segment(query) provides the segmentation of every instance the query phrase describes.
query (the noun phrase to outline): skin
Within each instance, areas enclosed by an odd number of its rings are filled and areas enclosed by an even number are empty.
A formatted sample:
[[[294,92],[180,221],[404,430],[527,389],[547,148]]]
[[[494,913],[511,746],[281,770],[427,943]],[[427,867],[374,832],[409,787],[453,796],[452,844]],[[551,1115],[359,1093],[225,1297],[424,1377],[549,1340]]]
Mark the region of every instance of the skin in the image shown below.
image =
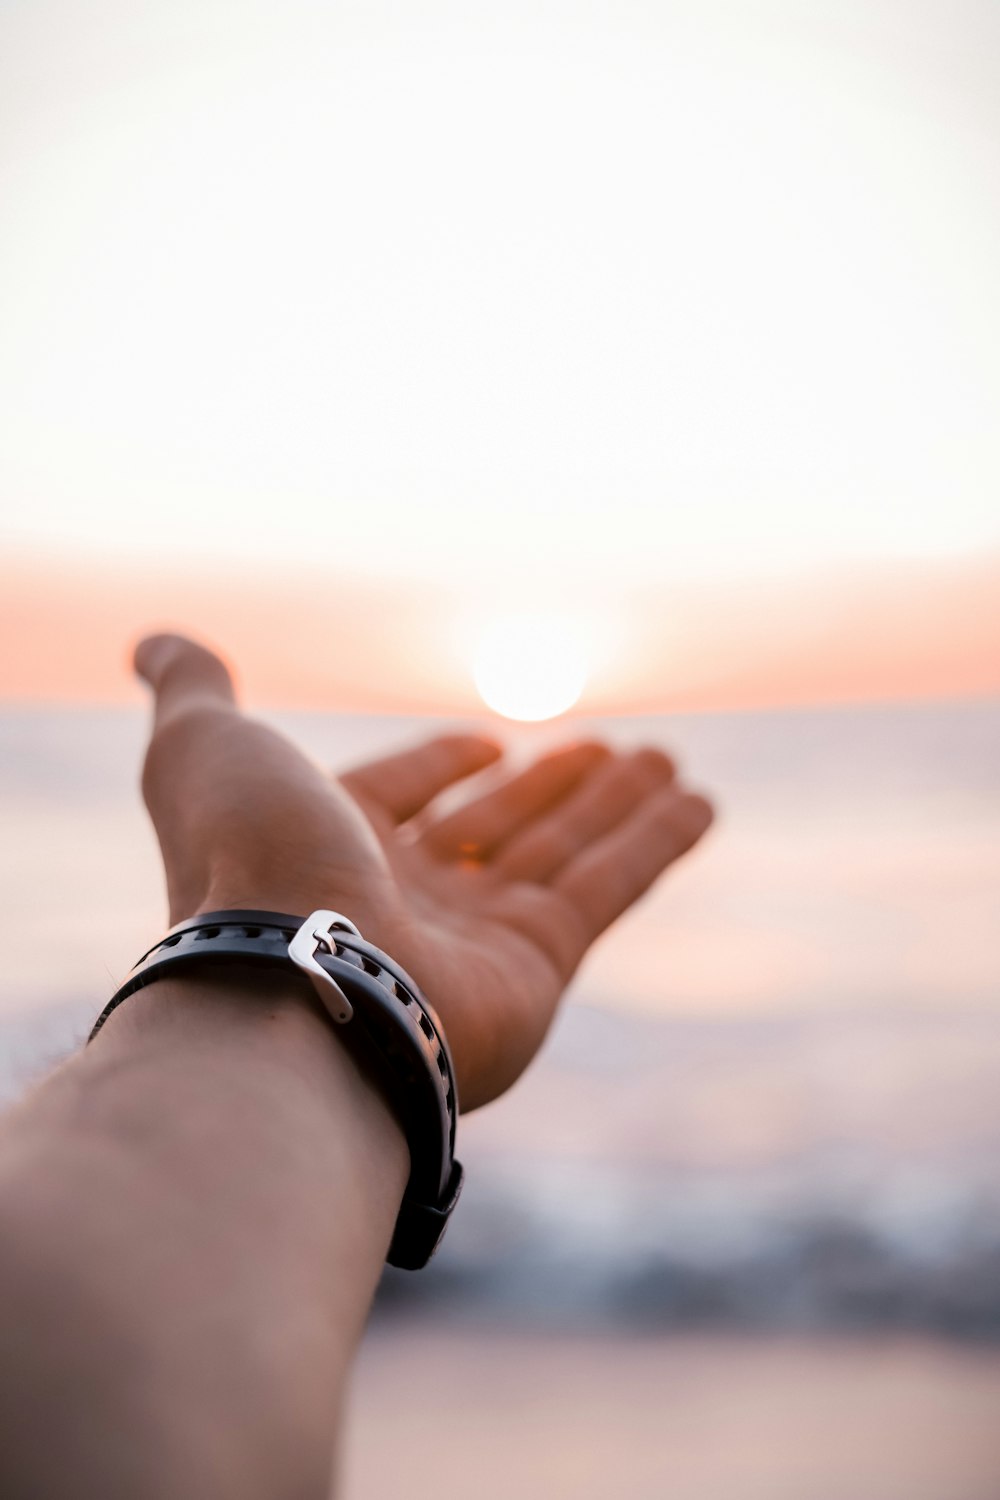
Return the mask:
[[[94,1043],[62,1067],[0,1123],[0,1274],[4,1335],[0,1351],[0,1489],[24,1499],[70,1495],[311,1500],[329,1493],[344,1392],[408,1175],[408,1149],[387,1102],[342,1046],[305,982],[247,968],[159,981],[116,1010]],[[508,1088],[538,1050],[566,984],[591,942],[697,840],[712,821],[708,803],[682,787],[669,760],[655,749],[618,754],[594,743],[567,747],[439,812],[438,795],[499,760],[499,747],[480,737],[444,737],[334,779],[280,735],[240,712],[228,670],[213,653],[178,636],[156,636],[139,645],[135,666],[154,691],[155,714],[142,785],[163,853],[171,923],[201,911],[240,906],[304,913],[322,906],[341,911],[411,972],[437,1009],[452,1048],[463,1110],[478,1107]]]

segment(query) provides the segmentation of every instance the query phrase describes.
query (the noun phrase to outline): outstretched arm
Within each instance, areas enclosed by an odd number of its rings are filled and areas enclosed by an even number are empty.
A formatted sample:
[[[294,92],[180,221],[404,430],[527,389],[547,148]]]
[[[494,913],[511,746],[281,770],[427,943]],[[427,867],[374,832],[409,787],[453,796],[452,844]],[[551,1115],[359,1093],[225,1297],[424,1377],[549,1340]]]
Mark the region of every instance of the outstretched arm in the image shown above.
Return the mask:
[[[71,1493],[116,1496],[310,1497],[326,1495],[347,1371],[373,1295],[409,1170],[406,1144],[385,1101],[322,1016],[305,984],[250,970],[157,982],[117,1009],[95,1041],[6,1116],[0,1129],[0,1287],[5,1328],[0,1357],[0,1489],[28,1500]],[[652,750],[624,756],[587,744],[551,755],[442,817],[434,813],[437,794],[496,759],[498,750],[479,738],[446,738],[334,781],[280,736],[240,714],[226,668],[209,652],[172,636],[141,646],[136,663],[155,691],[156,714],[143,785],[163,851],[172,921],[206,910],[245,907],[304,912],[323,905],[342,911],[413,974],[438,1011],[452,1046],[463,1108],[484,1103],[509,1085],[537,1050],[566,982],[592,939],[705,831],[711,815],[704,801],[682,790],[667,759]]]

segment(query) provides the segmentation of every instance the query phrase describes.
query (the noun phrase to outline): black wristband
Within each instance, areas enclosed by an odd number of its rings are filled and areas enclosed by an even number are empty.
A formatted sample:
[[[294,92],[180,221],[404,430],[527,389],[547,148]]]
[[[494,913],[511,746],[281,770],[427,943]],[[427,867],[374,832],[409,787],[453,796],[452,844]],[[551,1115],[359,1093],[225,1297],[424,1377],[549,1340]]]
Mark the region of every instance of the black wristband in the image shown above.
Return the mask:
[[[409,1147],[411,1170],[387,1258],[392,1265],[408,1269],[423,1268],[439,1244],[461,1190],[463,1171],[454,1154],[458,1104],[453,1066],[440,1021],[412,978],[393,960],[363,939],[352,924],[335,912],[320,911],[307,918],[257,910],[229,910],[206,913],[180,923],[141,958],[99,1016],[87,1040],[92,1040],[119,1004],[156,979],[196,967],[243,963],[307,971],[316,991],[350,1047],[372,1071],[401,1124]]]

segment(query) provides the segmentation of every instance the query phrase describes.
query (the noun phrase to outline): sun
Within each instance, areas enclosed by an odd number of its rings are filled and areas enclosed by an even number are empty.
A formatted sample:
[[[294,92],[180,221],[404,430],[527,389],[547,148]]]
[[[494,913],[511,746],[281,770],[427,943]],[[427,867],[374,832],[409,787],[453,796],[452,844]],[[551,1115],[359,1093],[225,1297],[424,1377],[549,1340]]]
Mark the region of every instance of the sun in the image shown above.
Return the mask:
[[[507,718],[528,721],[546,720],[567,711],[578,700],[587,680],[588,665],[583,643],[568,621],[544,615],[515,615],[498,618],[483,633],[474,658],[473,677],[478,692],[488,706]]]

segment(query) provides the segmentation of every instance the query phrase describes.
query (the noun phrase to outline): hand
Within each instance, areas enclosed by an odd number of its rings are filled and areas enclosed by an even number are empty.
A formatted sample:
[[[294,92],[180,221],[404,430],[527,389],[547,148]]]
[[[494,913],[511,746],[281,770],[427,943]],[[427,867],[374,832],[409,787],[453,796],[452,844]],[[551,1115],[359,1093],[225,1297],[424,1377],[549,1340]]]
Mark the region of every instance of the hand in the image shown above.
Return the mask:
[[[500,748],[479,736],[446,736],[334,779],[277,732],[239,712],[229,672],[218,656],[179,636],[160,635],[139,644],[135,667],[155,692],[155,716],[142,785],[163,853],[172,923],[209,909],[256,908],[303,914],[322,906],[340,911],[412,974],[440,1015],[453,1053],[461,1105],[468,1111],[507,1089],[535,1054],[553,1017],[561,993],[592,941],[707,831],[713,815],[708,802],[680,786],[669,758],[654,748],[615,754],[600,744],[581,743],[554,752],[441,815],[434,806],[438,794],[500,758]]]

